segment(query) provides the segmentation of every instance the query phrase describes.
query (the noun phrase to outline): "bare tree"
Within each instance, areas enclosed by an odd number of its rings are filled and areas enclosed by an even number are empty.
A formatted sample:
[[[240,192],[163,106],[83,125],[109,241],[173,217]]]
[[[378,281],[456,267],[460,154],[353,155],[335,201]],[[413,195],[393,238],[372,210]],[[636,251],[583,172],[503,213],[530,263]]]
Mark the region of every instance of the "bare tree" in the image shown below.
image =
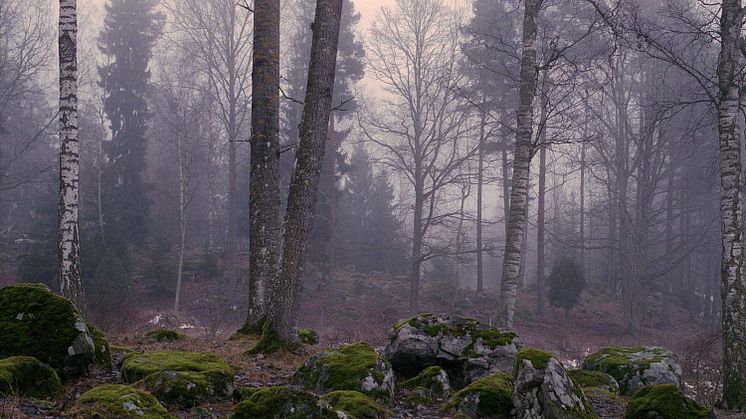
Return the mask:
[[[59,35],[59,57],[60,109],[59,113],[61,146],[60,151],[60,185],[58,251],[61,288],[62,295],[71,300],[78,309],[84,311],[85,301],[80,264],[79,209],[79,156],[80,147],[78,139],[77,57],[77,0],[60,0]]]

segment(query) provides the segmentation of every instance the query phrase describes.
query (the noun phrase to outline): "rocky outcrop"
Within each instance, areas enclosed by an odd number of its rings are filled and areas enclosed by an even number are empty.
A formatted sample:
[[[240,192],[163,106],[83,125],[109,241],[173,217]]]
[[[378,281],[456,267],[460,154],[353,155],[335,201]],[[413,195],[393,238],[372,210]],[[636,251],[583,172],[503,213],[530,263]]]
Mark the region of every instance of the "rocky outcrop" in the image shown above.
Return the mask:
[[[394,398],[395,380],[391,365],[385,360],[379,357],[375,350],[367,343],[361,342],[353,344],[344,345],[335,350],[320,353],[312,357],[297,370],[293,378],[293,383],[302,386],[308,390],[321,394],[325,394],[337,390],[349,390],[358,391],[373,399],[388,403]]]
[[[602,372],[579,369],[574,370],[569,370],[568,374],[573,381],[579,386],[584,389],[599,389],[612,394],[618,394],[620,390],[617,381],[610,375]]]
[[[520,349],[516,356],[516,371],[512,399],[515,406],[515,417],[519,419],[589,419],[597,417],[581,388],[573,382],[560,362],[549,354],[542,351],[530,348]]]
[[[521,346],[520,340],[514,332],[501,332],[484,325],[473,319],[460,317],[440,317],[425,312],[411,319],[398,323],[394,328],[389,343],[384,351],[384,357],[389,360],[397,373],[407,377],[415,376],[427,367],[439,366],[446,370],[453,384],[458,387],[462,387],[481,377],[486,376],[498,371],[512,371],[515,353]]]
[[[52,368],[35,358],[27,356],[17,356],[0,360],[0,397],[5,396],[17,395],[40,399],[58,398],[62,396],[63,390],[62,384],[60,378]]]
[[[513,407],[512,395],[513,389],[513,376],[502,371],[489,376],[478,379],[454,394],[442,408],[442,412],[446,414],[453,412],[471,418],[504,419],[511,418]]]
[[[77,377],[86,372],[89,366],[96,362],[97,356],[96,344],[88,327],[70,301],[53,293],[43,285],[22,284],[0,288],[0,358],[23,355],[33,357],[57,370],[63,378]]]
[[[669,350],[659,347],[607,347],[587,357],[583,363],[583,369],[602,372],[611,375],[618,383],[622,395],[631,396],[638,390],[646,385],[661,384],[671,384],[681,389],[683,385],[682,369],[675,355]]]
[[[700,406],[699,404],[683,395],[677,385],[667,384],[645,386],[637,392],[629,402],[625,416],[626,419],[646,419],[650,418],[667,419],[707,419],[715,417],[711,409]]]

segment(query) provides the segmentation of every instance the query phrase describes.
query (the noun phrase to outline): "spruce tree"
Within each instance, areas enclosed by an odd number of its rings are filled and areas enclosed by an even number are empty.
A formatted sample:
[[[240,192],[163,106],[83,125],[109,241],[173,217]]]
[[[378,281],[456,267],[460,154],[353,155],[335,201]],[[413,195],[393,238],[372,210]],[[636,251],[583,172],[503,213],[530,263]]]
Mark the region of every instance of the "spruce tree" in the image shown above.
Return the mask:
[[[107,245],[118,247],[131,243],[141,244],[146,236],[150,203],[147,195],[148,187],[143,177],[146,167],[147,135],[147,125],[151,115],[148,104],[148,97],[151,91],[149,65],[152,55],[152,50],[162,31],[162,16],[155,9],[157,2],[153,0],[112,0],[106,4],[106,18],[99,40],[99,49],[107,58],[107,64],[99,68],[101,80],[100,84],[104,91],[104,110],[111,125],[112,139],[103,146],[107,161],[104,171],[104,218]]]

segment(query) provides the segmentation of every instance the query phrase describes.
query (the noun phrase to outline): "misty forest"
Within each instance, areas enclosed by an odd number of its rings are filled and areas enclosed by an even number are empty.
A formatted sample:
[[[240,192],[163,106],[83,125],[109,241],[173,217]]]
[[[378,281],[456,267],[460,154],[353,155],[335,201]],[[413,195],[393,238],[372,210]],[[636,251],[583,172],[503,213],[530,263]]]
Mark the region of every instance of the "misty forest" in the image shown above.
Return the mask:
[[[746,280],[744,246],[742,135],[746,129],[746,6],[735,0],[0,0],[0,418],[385,419],[389,418],[674,419],[746,418]]]

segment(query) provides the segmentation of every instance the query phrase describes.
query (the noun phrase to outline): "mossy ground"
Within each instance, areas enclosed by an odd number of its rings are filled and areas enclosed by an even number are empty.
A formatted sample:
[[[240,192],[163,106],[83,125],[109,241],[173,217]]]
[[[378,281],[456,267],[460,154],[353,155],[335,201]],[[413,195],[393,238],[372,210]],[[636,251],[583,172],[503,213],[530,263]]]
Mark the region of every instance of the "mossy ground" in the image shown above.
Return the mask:
[[[322,401],[329,404],[333,410],[337,410],[345,412],[351,419],[384,419],[389,417],[390,413],[382,406],[358,391],[342,390],[338,390],[329,393],[321,397]]]
[[[163,371],[176,371],[221,374],[232,377],[233,374],[231,369],[222,358],[214,354],[190,352],[149,352],[141,354],[131,354],[126,356],[123,361],[121,369],[122,373],[122,377],[125,382],[132,383],[142,379],[151,374]]]
[[[60,379],[56,372],[49,366],[32,357],[26,356],[17,356],[0,360],[0,396],[21,395],[19,396],[30,397],[39,399],[58,398],[62,396],[63,390],[62,384]]]
[[[112,384],[94,388],[81,395],[76,404],[71,415],[73,418],[90,419],[98,418],[105,419],[113,418],[130,419],[170,419],[175,418],[164,407],[160,405],[154,396],[130,386]]]
[[[162,328],[161,328],[150,331],[145,334],[146,338],[151,339],[157,342],[173,342],[181,340],[187,337],[185,335],[176,331]]]
[[[516,366],[520,364],[521,361],[526,360],[530,361],[532,365],[535,369],[543,369],[547,367],[549,360],[553,357],[550,353],[534,348],[521,348],[516,354]]]
[[[444,413],[452,410],[457,409],[466,396],[479,392],[479,397],[478,410],[481,416],[498,417],[509,417],[510,413],[513,408],[512,396],[513,378],[510,374],[502,372],[497,373],[477,380],[473,382],[453,395],[441,409]]]
[[[664,419],[706,419],[711,417],[711,409],[705,408],[683,395],[677,386],[669,384],[663,384],[659,385],[650,385],[638,390],[629,402],[625,416],[626,419],[644,419],[654,417]]]
[[[232,419],[282,419],[337,418],[336,414],[321,407],[317,396],[312,393],[283,386],[259,389],[249,399],[239,403],[235,408]]]
[[[76,324],[80,319],[72,304],[67,300],[51,292],[44,285],[22,284],[0,288],[0,358],[21,355],[32,356],[49,365],[66,375],[75,376],[80,374],[95,360],[93,351],[72,356],[68,353],[68,349],[78,339],[82,332],[76,328]]]

